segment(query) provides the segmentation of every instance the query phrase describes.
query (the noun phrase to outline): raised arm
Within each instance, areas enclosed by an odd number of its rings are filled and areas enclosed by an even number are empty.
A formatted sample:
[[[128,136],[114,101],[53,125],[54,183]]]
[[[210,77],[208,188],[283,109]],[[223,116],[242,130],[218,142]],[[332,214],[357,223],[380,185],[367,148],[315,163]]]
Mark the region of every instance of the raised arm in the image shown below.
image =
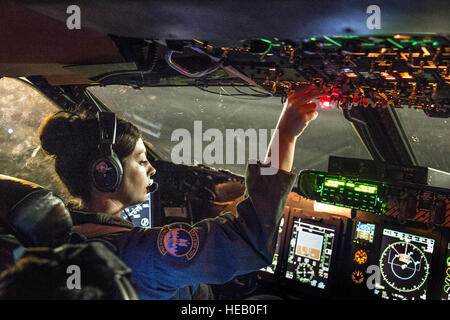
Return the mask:
[[[269,164],[273,167],[284,170],[288,172],[292,170],[293,161],[296,141],[310,121],[314,120],[318,114],[316,110],[317,105],[310,101],[321,96],[319,87],[313,86],[305,86],[291,93],[288,97],[281,113],[276,127],[276,131],[271,140],[264,163]]]

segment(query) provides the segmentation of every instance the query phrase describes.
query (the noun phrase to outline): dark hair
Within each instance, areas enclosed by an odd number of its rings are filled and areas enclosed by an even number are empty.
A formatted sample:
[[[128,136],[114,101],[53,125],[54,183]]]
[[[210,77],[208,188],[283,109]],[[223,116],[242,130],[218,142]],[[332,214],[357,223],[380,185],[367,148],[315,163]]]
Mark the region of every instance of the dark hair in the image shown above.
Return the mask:
[[[66,111],[61,111],[47,117],[42,124],[39,135],[41,141],[42,147],[47,153],[55,158],[55,169],[58,175],[72,196],[80,198],[85,202],[89,201],[91,196],[89,184],[89,165],[97,150],[99,139],[99,132],[98,123],[96,118],[90,118],[83,114]],[[121,160],[132,153],[141,134],[137,127],[130,122],[120,118],[117,118],[116,142],[113,147],[114,151]]]

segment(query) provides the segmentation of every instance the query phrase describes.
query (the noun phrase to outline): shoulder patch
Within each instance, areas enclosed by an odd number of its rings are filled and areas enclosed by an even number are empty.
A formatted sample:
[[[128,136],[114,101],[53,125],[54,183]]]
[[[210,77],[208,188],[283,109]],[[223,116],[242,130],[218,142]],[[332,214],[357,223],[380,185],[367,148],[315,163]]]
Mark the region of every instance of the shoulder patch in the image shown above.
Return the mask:
[[[188,229],[183,227],[174,227],[164,226],[160,231],[158,235],[158,239],[157,243],[159,251],[163,255],[169,254],[176,257],[186,257],[187,261],[188,261],[195,257],[199,247],[199,239],[198,234],[196,230],[192,228]]]

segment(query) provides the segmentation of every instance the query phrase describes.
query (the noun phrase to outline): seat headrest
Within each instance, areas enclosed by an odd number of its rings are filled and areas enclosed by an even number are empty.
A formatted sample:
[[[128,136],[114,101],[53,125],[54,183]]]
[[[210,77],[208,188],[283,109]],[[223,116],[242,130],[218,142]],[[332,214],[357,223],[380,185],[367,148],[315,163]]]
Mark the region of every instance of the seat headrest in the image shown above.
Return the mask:
[[[54,248],[28,248],[23,254],[15,266],[11,267],[0,276],[0,299],[15,300],[83,300],[87,299],[116,300],[138,300],[137,288],[130,270],[121,259],[102,242],[95,240],[77,244],[67,244]]]
[[[55,247],[67,242],[70,237],[72,225],[72,220],[70,214],[62,200],[51,192],[31,182],[3,175],[0,175],[0,222],[8,230],[26,247]]]

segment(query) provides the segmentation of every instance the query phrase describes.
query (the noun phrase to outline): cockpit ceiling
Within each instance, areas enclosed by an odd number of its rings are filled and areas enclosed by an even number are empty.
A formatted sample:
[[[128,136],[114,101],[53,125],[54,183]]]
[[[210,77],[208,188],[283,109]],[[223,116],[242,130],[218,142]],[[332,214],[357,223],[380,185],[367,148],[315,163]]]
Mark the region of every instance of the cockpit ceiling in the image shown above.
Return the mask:
[[[68,30],[66,22],[69,16],[67,9],[72,1],[21,1],[9,0],[2,3],[0,14],[0,40],[2,44],[0,51],[0,75],[12,77],[44,76],[51,85],[82,84],[92,83],[92,75],[104,74],[125,70],[140,70],[135,62],[124,55],[110,35],[143,39],[198,39],[214,42],[232,42],[235,47],[237,41],[260,37],[286,39],[301,42],[305,37],[329,35],[374,35],[404,33],[436,33],[446,35],[450,33],[450,21],[446,18],[450,8],[450,2],[437,0],[425,2],[391,1],[377,1],[381,15],[381,29],[368,29],[367,20],[371,14],[366,12],[371,1],[350,0],[338,1],[324,1],[314,4],[301,0],[277,2],[259,1],[244,2],[235,0],[229,1],[188,2],[182,1],[161,2],[135,1],[77,1],[81,14],[81,29]]]
[[[313,2],[305,0],[270,1],[264,0],[245,1],[237,0],[186,1],[182,0],[169,1],[110,0],[82,0],[77,2],[83,14],[83,25],[90,27],[105,33],[128,37],[160,39],[188,39],[194,37],[205,40],[244,39],[259,37],[277,37],[295,40],[311,36],[343,34],[376,35],[391,33],[431,32],[440,33],[448,33],[450,29],[450,22],[448,18],[450,3],[445,0],[415,1],[403,0],[380,0],[375,2],[367,0],[322,0]],[[67,0],[52,1],[16,0],[15,3],[24,3],[29,7],[64,22],[67,18],[66,8],[74,2]],[[380,8],[381,24],[379,29],[368,29],[366,22],[371,12],[368,7],[374,4]]]
[[[119,63],[125,62],[113,41],[107,34],[88,28],[83,28],[79,30],[69,30],[66,26],[65,22],[59,21],[25,7],[7,1],[0,11],[0,39],[2,44],[0,52],[0,72],[1,76],[22,77],[34,75],[43,75],[52,84],[56,85],[89,83],[91,81],[85,77],[67,69],[70,65],[87,65]]]

